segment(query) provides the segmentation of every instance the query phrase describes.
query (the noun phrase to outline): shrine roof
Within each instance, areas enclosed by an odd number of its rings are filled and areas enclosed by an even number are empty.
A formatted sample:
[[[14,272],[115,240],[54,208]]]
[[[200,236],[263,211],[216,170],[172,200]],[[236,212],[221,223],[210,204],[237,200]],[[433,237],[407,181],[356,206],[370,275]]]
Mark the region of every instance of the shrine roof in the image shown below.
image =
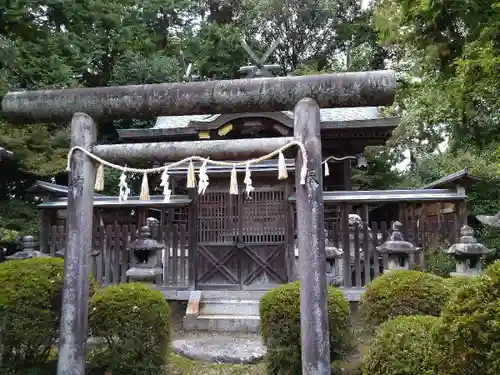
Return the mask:
[[[126,201],[119,201],[117,196],[94,196],[94,208],[99,207],[129,208],[146,207],[150,208],[169,207],[184,207],[188,205],[192,202],[192,199],[187,196],[181,195],[172,195],[169,202],[165,202],[163,195],[152,195],[149,200],[141,200],[139,196],[129,196]],[[67,208],[68,202],[67,198],[62,197],[52,201],[44,202],[38,205],[37,207],[43,209],[62,209]]]
[[[428,184],[422,187],[425,189],[440,188],[453,188],[458,185],[462,185],[465,187],[469,187],[474,184],[480,181],[480,179],[476,177],[470,175],[467,168],[456,172],[445,176]]]
[[[320,114],[321,122],[328,122],[337,121],[341,122],[350,121],[371,120],[380,119],[381,117],[378,107],[354,107],[352,108],[326,108],[320,109]],[[157,118],[156,123],[153,129],[170,129],[187,127],[194,123],[204,122],[205,123],[211,123],[218,119],[222,115],[218,114],[213,114],[211,115],[172,116],[162,116]],[[288,117],[291,121],[293,118],[293,111],[282,111],[281,113]],[[256,113],[255,116],[258,117],[260,113]]]
[[[256,120],[282,127],[277,131],[283,135],[289,135],[293,130],[293,113],[289,111],[277,112],[263,112],[241,113],[206,115],[178,116],[157,117],[155,126],[148,129],[117,129],[119,136],[124,140],[134,142],[149,142],[183,140],[194,140],[199,138],[201,132],[210,132],[208,138],[212,139],[225,138],[217,134],[218,130],[229,124],[233,124],[238,121],[252,121]],[[391,135],[394,129],[399,125],[400,119],[396,117],[381,117],[380,107],[354,107],[352,108],[325,108],[320,110],[322,133],[328,138],[341,139],[345,138],[368,139],[377,145],[384,144]]]
[[[68,187],[63,185],[56,184],[44,181],[37,180],[33,185],[26,190],[28,193],[35,194],[44,194],[49,193],[59,197],[68,197]],[[95,193],[95,196],[102,196],[102,195]]]
[[[325,191],[323,194],[325,203],[392,203],[399,202],[452,201],[463,201],[468,197],[464,194],[451,189],[408,189],[406,190],[384,190],[362,191]],[[294,195],[288,199],[295,202]]]

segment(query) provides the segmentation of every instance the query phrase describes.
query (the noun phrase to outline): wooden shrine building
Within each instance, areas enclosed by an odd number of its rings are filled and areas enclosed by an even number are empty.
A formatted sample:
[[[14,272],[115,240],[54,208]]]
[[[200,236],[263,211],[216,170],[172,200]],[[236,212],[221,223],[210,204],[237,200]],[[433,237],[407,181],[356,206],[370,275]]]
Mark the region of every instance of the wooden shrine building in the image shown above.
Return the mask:
[[[166,245],[168,278],[162,281],[163,287],[178,290],[264,290],[297,278],[295,262],[298,255],[295,246],[294,179],[295,161],[289,157],[286,161],[289,179],[277,180],[277,158],[251,167],[254,190],[250,198],[245,195],[243,182],[244,168],[237,168],[240,191],[238,195],[229,195],[230,168],[208,165],[210,184],[204,195],[190,194],[186,188],[187,165],[169,169],[173,194],[169,203],[165,203],[162,196],[152,196],[148,202],[133,196],[121,204],[116,197],[96,195],[94,202],[95,211],[94,230],[94,272],[102,283],[127,281],[125,274],[128,264],[127,244],[135,238],[137,228],[145,224],[148,218],[157,218],[153,235]],[[353,278],[345,281],[344,286],[360,286],[379,274],[384,268],[374,247],[387,238],[392,220],[403,222],[407,239],[422,247],[433,231],[447,238],[454,238],[465,218],[465,191],[457,186],[391,191],[360,191],[352,184],[351,169],[357,167],[355,159],[329,163],[329,176],[323,176],[324,188],[325,222],[328,239],[339,248],[354,248],[354,252],[345,252],[352,267]],[[120,138],[128,143],[216,139],[235,139],[290,136],[293,132],[293,118],[290,112],[250,113],[223,115],[159,117],[152,129],[118,130]],[[321,109],[321,127],[323,160],[333,155],[338,158],[361,155],[367,146],[383,145],[398,125],[398,118],[381,118],[377,107]],[[33,194],[45,197],[42,205],[42,228],[40,242],[42,250],[52,254],[64,250],[65,232],[66,187],[40,182],[30,189]],[[422,224],[431,218],[429,207],[445,203],[455,208],[444,227]],[[371,228],[371,244],[353,238],[349,228],[351,214],[357,214]],[[378,215],[382,212],[391,212],[390,217]],[[196,173],[201,165],[195,163]]]

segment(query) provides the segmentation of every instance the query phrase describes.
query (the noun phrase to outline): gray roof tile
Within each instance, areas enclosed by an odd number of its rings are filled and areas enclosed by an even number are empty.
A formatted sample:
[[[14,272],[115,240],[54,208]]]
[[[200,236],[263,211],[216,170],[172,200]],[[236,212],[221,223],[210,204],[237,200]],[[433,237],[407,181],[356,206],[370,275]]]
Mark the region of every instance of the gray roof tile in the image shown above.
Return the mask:
[[[320,110],[321,121],[344,121],[367,120],[371,120],[380,118],[379,107],[353,107],[351,108],[326,108]],[[213,115],[203,115],[181,116],[166,116],[158,117],[155,124],[154,129],[169,128],[180,128],[187,127],[191,121],[211,122],[217,118],[219,114]],[[294,114],[290,111],[284,111],[283,113],[292,118]]]

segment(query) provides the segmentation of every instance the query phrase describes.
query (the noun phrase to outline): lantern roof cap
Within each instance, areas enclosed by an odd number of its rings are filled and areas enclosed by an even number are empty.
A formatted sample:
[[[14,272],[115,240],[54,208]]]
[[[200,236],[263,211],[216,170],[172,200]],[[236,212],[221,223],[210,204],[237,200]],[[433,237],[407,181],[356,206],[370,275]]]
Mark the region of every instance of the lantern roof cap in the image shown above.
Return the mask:
[[[151,231],[150,227],[146,225],[140,228],[139,231],[138,238],[134,241],[128,246],[128,250],[134,251],[138,250],[149,251],[153,251],[160,250],[164,249],[164,245],[152,238]]]
[[[449,254],[462,255],[481,255],[490,253],[494,250],[489,249],[484,245],[477,242],[473,228],[465,224],[460,231],[460,238],[458,243],[454,244],[444,251]]]
[[[381,245],[377,247],[377,250],[382,253],[403,253],[412,253],[418,251],[419,249],[409,242],[405,240],[403,235],[401,231],[402,227],[402,223],[395,221],[392,225],[392,232],[389,238]]]

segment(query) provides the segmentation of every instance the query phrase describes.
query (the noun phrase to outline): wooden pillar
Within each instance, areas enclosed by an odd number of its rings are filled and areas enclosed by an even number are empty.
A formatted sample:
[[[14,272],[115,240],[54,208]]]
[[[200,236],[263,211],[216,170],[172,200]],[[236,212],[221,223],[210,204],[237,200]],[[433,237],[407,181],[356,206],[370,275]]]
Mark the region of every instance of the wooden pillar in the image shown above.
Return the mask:
[[[344,160],[343,161],[343,180],[344,190],[350,191],[352,190],[351,167],[351,161],[350,159],[346,159]]]
[[[40,229],[39,242],[40,252],[48,254],[50,251],[49,243],[50,221],[50,211],[47,209],[41,209],[40,212],[41,227]],[[53,255],[55,254],[50,254]]]
[[[296,162],[296,197],[299,267],[302,368],[302,375],[329,375],[331,371],[330,366],[330,352],[327,301],[327,290],[325,248],[324,219],[321,142],[320,133],[320,114],[318,105],[313,99],[305,98],[298,102],[294,111],[294,137],[305,145],[307,152],[307,164],[308,174],[305,185],[300,185],[300,180],[302,165],[302,157],[299,151]]]
[[[188,260],[189,264],[188,273],[188,286],[189,290],[195,290],[196,286],[196,266],[197,254],[196,250],[198,237],[198,207],[197,196],[198,196],[196,188],[189,188],[188,191],[189,196],[192,200],[191,204],[189,208],[188,229]]]
[[[293,186],[291,182],[286,182],[285,201],[285,221],[286,225],[285,234],[286,258],[287,268],[287,276],[288,282],[297,281],[297,276],[295,260],[295,225],[294,208],[293,203],[289,202],[288,198],[293,194]]]
[[[95,180],[95,167],[91,160],[84,154],[78,150],[73,153],[70,166],[68,191],[67,228],[67,243],[64,268],[64,280],[62,304],[57,375],[83,375],[85,371],[85,351],[87,335],[89,287],[92,240],[93,192]],[[96,125],[92,118],[83,113],[75,113],[71,122],[71,146],[78,146],[89,150],[96,141],[97,135]]]

